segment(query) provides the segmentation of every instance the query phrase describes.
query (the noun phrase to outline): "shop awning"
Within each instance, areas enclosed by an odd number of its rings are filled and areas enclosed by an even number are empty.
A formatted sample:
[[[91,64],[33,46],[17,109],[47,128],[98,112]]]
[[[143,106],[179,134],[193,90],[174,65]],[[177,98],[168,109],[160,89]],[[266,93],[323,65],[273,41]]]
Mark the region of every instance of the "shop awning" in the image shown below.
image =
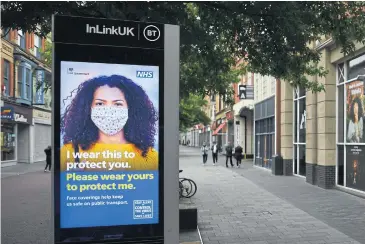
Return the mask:
[[[212,135],[213,135],[213,136],[218,134],[218,133],[226,124],[226,122],[223,122],[223,123],[219,125],[217,129],[214,131]]]

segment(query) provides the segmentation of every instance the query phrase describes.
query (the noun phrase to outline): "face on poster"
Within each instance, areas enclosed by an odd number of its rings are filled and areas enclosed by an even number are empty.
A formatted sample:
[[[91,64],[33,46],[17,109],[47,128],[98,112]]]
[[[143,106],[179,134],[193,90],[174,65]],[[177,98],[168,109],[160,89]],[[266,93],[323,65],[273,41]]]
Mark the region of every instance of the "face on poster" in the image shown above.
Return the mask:
[[[365,146],[347,146],[346,163],[346,185],[351,188],[363,191],[365,191],[365,182],[364,177],[365,173],[365,169],[364,165],[365,161]]]
[[[60,228],[94,227],[128,225],[155,224],[159,223],[158,211],[159,207],[159,180],[158,129],[159,89],[159,66],[150,66],[115,64],[76,62],[69,62],[61,61],[61,114],[60,187]]]
[[[347,98],[346,97],[347,109],[347,132],[346,139],[348,143],[365,143],[364,126],[364,110],[365,106],[364,85],[364,81],[355,80],[346,84]]]

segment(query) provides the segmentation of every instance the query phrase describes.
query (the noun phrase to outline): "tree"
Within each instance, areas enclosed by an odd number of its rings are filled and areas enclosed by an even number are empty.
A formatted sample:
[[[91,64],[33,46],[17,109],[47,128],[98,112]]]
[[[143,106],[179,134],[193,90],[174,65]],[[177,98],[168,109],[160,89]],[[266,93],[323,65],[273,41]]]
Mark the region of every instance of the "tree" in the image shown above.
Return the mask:
[[[51,40],[50,34],[49,33],[47,37],[46,35],[46,38],[44,50],[41,50],[41,58],[44,63],[49,67],[52,67],[52,43],[48,40]]]
[[[194,2],[190,3],[178,2],[97,2],[93,1],[59,2],[1,2],[2,18],[2,27],[38,31],[37,26],[41,27],[40,34],[45,35],[51,31],[51,14],[58,14],[112,18],[124,20],[147,21],[181,25],[181,31],[181,76],[180,83],[182,99],[194,93],[202,97],[211,94],[232,94],[232,90],[227,88],[229,84],[236,81],[235,75],[246,70],[288,81],[294,86],[301,86],[316,92],[324,89],[323,85],[307,78],[314,75],[323,76],[327,74],[326,70],[318,65],[321,53],[308,47],[308,44],[320,39],[324,36],[331,36],[337,43],[341,45],[344,53],[351,53],[354,49],[354,41],[365,43],[365,2],[361,1],[345,2],[328,2],[324,1],[308,2],[233,2],[229,1],[211,2]],[[231,71],[237,60],[243,58],[249,65],[238,70]]]
[[[365,16],[363,12],[365,2],[267,2],[196,2],[192,3],[176,2],[69,2],[2,2],[2,27],[8,27],[36,31],[39,24],[41,28],[41,34],[46,35],[50,30],[50,18],[53,13],[112,18],[177,24],[181,26],[181,65],[190,66],[190,57],[198,55],[202,73],[188,73],[196,69],[184,69],[181,87],[183,96],[192,93],[225,93],[227,85],[221,74],[228,73],[237,58],[245,58],[251,71],[291,81],[293,85],[301,85],[315,91],[323,89],[319,84],[307,79],[305,75],[325,75],[326,71],[316,65],[320,57],[319,53],[309,48],[307,44],[319,39],[322,35],[330,35],[342,46],[345,53],[351,52],[354,48],[353,41],[365,42]]]
[[[200,123],[206,125],[210,123],[210,119],[202,109],[203,108],[207,105],[207,101],[196,95],[190,95],[180,100],[180,131],[186,131],[186,129],[190,128],[195,125]]]

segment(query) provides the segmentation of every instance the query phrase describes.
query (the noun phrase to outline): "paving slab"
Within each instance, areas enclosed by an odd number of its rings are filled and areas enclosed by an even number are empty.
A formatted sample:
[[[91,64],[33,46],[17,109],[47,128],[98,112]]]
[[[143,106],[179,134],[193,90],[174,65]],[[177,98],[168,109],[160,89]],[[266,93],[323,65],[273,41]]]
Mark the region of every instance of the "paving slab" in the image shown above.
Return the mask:
[[[307,183],[304,178],[293,176],[275,176],[269,171],[256,167],[252,167],[252,161],[244,164],[242,168],[230,168],[252,182],[302,210],[332,227],[340,231],[361,243],[365,243],[365,199],[336,189],[324,189]]]
[[[191,178],[198,184],[198,192],[192,199],[198,208],[199,216],[199,226],[204,243],[219,244],[229,243],[250,244],[256,243],[269,244],[277,243],[278,244],[289,243],[293,244],[306,243],[327,243],[358,244],[359,242],[314,217],[285,200],[278,197],[266,190],[258,186],[238,173],[224,167],[207,165],[206,167],[201,165],[201,157],[196,149],[184,147],[180,149],[180,168],[185,171],[181,174],[185,177]],[[224,160],[219,160],[222,166]],[[193,157],[195,150],[196,158]]]
[[[15,165],[11,166],[5,167],[0,168],[1,174],[1,178],[5,178],[13,176],[17,176],[22,175],[28,173],[35,172],[39,172],[44,170],[46,163],[44,162],[39,162],[30,164],[26,163],[19,163]]]

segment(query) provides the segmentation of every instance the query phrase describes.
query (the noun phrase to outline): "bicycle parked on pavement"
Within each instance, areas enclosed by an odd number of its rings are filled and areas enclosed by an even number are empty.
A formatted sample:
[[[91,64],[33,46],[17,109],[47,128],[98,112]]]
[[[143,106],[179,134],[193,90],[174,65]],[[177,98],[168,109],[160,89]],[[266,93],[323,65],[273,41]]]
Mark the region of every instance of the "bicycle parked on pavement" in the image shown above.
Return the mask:
[[[197,190],[197,186],[195,182],[191,179],[185,178],[179,178],[179,198],[190,198],[196,194]],[[179,173],[183,172],[183,170],[179,170]]]

